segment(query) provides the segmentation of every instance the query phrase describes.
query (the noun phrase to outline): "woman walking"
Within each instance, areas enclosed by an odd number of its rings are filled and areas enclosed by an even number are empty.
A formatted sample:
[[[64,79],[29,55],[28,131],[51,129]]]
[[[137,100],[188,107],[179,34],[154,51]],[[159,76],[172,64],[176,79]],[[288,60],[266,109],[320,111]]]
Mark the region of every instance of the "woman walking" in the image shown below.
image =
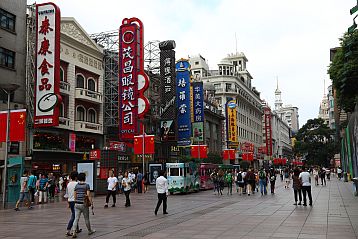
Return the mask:
[[[88,197],[88,201],[89,201],[93,209],[93,203],[90,191],[90,187],[86,182],[85,184],[86,176],[84,173],[79,173],[78,176],[78,182],[74,189],[75,209],[75,219],[72,228],[73,233],[72,238],[77,238],[77,231],[79,219],[82,213],[84,217],[86,226],[88,230],[88,235],[95,233],[95,230],[91,228],[89,216],[89,209],[88,205],[85,204],[85,198]]]
[[[122,180],[122,184],[124,192],[126,199],[125,207],[130,207],[131,205],[129,195],[131,191],[131,189],[132,179],[128,177],[128,172],[127,170],[124,174],[124,176]]]
[[[293,205],[301,205],[302,199],[301,191],[302,187],[302,185],[301,181],[299,177],[300,173],[300,170],[297,168],[295,168],[293,174],[292,178],[293,180],[293,185],[294,195],[295,203]],[[299,197],[299,203],[297,204],[297,200]],[[297,196],[298,193],[298,198]]]

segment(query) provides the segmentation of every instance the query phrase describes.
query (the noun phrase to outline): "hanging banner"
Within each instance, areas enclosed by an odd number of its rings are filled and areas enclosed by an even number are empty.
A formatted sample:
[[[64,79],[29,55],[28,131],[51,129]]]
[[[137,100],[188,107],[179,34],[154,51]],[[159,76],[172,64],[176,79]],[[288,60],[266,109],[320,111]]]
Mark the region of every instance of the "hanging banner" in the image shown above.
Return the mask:
[[[18,110],[11,110],[10,114],[10,118],[9,139],[10,142],[20,142],[25,141],[26,123],[26,109],[22,109]],[[0,114],[0,142],[6,142],[7,117],[8,111],[1,111]]]
[[[192,83],[193,89],[193,97],[192,102],[193,100],[193,113],[194,117],[193,122],[204,122],[204,105],[203,98],[204,100],[203,91],[203,82],[194,82]]]
[[[173,120],[162,120],[160,126],[160,138],[162,142],[173,141],[175,141],[175,121]]]
[[[54,4],[52,3],[36,4],[36,53],[35,51],[36,59],[35,84],[34,95],[34,127],[50,127],[59,125],[59,111],[58,104],[61,99],[59,94],[61,89],[59,88],[60,82],[60,9]]]
[[[194,143],[200,143],[204,142],[204,122],[196,122],[192,123],[193,135],[192,135]]]
[[[226,105],[227,117],[226,122],[227,120],[227,126],[228,142],[228,146],[229,148],[234,147],[232,148],[237,148],[238,144],[238,138],[237,115],[236,104],[235,100],[230,100],[232,101],[228,101]]]
[[[76,146],[76,134],[72,133],[70,133],[69,136],[69,148],[71,152],[75,152]]]
[[[177,94],[176,92],[177,104],[177,111],[178,133],[178,146],[187,146],[191,144],[191,121],[190,98],[190,65],[188,61],[182,59],[176,63],[176,86]]]

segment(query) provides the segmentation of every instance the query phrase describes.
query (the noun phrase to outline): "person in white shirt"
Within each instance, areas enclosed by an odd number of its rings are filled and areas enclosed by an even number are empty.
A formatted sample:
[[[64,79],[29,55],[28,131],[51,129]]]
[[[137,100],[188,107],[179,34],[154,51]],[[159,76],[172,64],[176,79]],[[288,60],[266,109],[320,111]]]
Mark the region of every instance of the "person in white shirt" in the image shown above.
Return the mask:
[[[306,199],[306,194],[308,194],[309,201],[309,205],[312,206],[312,202],[311,187],[311,177],[310,173],[308,173],[306,168],[304,167],[303,166],[302,171],[299,175],[299,178],[302,184],[303,202],[303,206],[307,206]]]
[[[163,214],[168,214],[167,209],[167,205],[168,187],[168,180],[164,177],[165,171],[163,170],[161,170],[159,175],[160,175],[156,180],[156,187],[158,195],[158,200],[157,205],[155,209],[155,215],[157,215],[158,210],[160,206],[162,203],[163,201]]]
[[[132,181],[130,177],[129,179],[128,172],[127,170],[124,174],[124,176],[121,183],[122,183],[124,193],[126,197],[126,200],[125,207],[130,207],[131,205],[131,204],[130,200],[129,195],[131,191],[131,187]]]
[[[106,203],[104,207],[107,208],[108,208],[108,204],[110,196],[112,195],[113,202],[112,207],[115,207],[116,201],[116,192],[118,184],[118,180],[114,175],[114,173],[111,169],[109,172],[109,176],[107,180],[108,185],[107,190]]]
[[[71,230],[75,219],[75,203],[74,190],[77,184],[77,178],[78,174],[76,171],[72,171],[70,175],[70,180],[66,188],[66,193],[64,197],[67,198],[68,204],[69,209],[70,207],[71,212],[71,216],[69,222],[68,221],[67,231],[65,235],[68,236],[72,236]],[[78,233],[82,231],[82,229],[78,229],[80,228],[77,225],[76,233]]]

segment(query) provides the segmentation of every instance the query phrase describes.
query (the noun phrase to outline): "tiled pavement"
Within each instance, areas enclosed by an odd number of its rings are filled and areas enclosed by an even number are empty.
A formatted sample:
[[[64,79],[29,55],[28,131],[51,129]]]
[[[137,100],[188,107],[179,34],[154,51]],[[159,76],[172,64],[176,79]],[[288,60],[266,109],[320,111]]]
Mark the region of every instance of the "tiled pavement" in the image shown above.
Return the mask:
[[[101,239],[120,238],[248,238],[338,238],[358,238],[358,197],[352,196],[352,183],[345,183],[333,178],[326,187],[318,186],[312,186],[313,198],[313,207],[293,206],[293,189],[284,189],[282,183],[278,181],[276,194],[263,196],[257,193],[250,196],[245,195],[215,196],[211,190],[185,195],[175,195],[168,197],[169,215],[159,214],[155,216],[153,211],[156,203],[156,196],[153,187],[150,192],[142,195],[131,194],[132,207],[124,208],[124,196],[119,194],[116,208],[103,209],[104,196],[95,197],[95,215],[91,217],[91,223],[97,231],[94,235],[88,237],[83,219],[80,220],[80,224],[84,230],[78,238],[97,238]],[[0,238],[16,239],[21,238],[64,238],[69,212],[64,201],[35,207],[33,210],[22,209],[19,213],[12,210],[0,210]]]

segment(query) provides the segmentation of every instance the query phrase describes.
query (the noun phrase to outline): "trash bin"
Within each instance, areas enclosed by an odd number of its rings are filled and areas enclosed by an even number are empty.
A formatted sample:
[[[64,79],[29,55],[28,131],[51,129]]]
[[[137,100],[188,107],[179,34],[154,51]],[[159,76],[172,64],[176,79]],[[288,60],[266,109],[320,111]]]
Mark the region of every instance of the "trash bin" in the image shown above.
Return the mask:
[[[358,178],[357,177],[352,179],[353,183],[353,192],[355,196],[358,196]]]

